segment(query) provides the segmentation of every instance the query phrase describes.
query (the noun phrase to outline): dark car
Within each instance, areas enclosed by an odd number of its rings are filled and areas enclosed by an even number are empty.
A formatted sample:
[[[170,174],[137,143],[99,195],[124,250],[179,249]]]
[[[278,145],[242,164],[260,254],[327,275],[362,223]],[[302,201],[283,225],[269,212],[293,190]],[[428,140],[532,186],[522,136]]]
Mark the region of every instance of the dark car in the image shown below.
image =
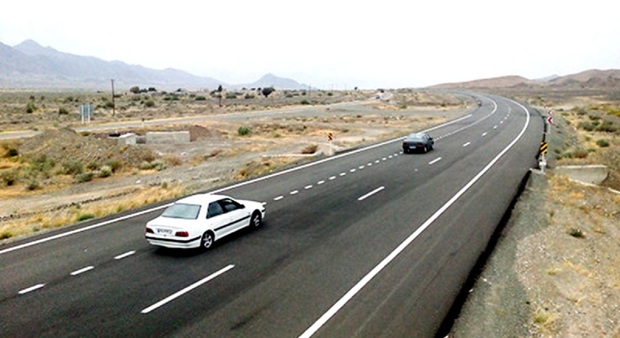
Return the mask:
[[[432,137],[428,133],[423,132],[419,133],[413,133],[407,136],[404,140],[402,144],[404,154],[405,153],[409,153],[415,151],[419,151],[425,153],[428,151],[433,149],[434,141]]]

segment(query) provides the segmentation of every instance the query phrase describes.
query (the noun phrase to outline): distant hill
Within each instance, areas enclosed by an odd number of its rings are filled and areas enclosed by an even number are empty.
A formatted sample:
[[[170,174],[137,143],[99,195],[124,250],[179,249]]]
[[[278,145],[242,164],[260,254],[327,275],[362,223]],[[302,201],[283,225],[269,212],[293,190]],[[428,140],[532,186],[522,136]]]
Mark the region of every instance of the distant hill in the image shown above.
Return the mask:
[[[202,89],[215,89],[220,85],[227,87],[243,87],[239,85],[230,85],[213,78],[196,76],[181,70],[174,69],[156,70],[137,65],[130,65],[120,61],[105,61],[95,57],[75,55],[61,52],[49,47],[43,47],[33,40],[27,40],[13,47],[0,43],[0,88],[75,89],[86,89],[109,90],[113,78],[116,89],[123,90],[136,86],[144,88],[149,87],[165,90],[175,90],[180,88],[189,90]],[[272,86],[278,89],[299,89],[304,87],[293,80],[280,78],[269,73],[254,83],[243,86],[250,87],[263,87]]]
[[[294,80],[285,78],[278,77],[272,74],[266,74],[258,80],[252,83],[238,85],[234,85],[233,87],[242,88],[258,88],[273,87],[277,89],[288,89],[297,90],[306,89],[309,87],[307,85],[301,84]]]
[[[589,70],[580,73],[563,76],[554,75],[540,80],[532,80],[519,76],[508,76],[470,81],[457,83],[449,83],[432,86],[434,88],[457,89],[457,88],[466,89],[507,88],[542,88],[565,89],[600,89],[604,90],[609,89],[620,89],[620,70]]]

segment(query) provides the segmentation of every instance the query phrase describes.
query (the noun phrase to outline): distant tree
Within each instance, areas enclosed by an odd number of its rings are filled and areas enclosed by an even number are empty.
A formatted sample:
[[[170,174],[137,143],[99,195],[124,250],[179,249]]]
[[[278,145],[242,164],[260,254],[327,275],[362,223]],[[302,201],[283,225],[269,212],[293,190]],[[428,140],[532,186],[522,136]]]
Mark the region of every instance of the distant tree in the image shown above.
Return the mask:
[[[266,87],[268,88],[263,88],[261,92],[266,98],[276,90],[272,87]]]
[[[157,91],[155,87],[149,87],[148,90],[150,92],[156,92]]]
[[[134,86],[129,89],[129,90],[131,93],[136,94],[140,93],[140,87],[138,86]]]

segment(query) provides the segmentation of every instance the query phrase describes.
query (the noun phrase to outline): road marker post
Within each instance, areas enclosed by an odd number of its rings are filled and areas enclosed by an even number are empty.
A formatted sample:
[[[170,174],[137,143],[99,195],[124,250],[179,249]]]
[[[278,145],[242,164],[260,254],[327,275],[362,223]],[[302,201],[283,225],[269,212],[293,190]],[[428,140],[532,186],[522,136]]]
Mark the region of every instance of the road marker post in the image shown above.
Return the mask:
[[[332,132],[328,132],[327,137],[328,135],[329,151],[329,156],[335,155],[334,154],[335,152],[333,148],[333,134]]]

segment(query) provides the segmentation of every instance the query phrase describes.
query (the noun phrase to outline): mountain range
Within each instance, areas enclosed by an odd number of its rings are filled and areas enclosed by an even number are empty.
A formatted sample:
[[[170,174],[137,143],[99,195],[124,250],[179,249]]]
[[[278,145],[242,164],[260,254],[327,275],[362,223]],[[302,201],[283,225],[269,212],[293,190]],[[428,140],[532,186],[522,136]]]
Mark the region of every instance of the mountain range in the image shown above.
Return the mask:
[[[135,86],[170,90],[181,89],[215,89],[221,85],[226,88],[259,88],[271,86],[278,89],[304,89],[308,87],[290,79],[278,77],[272,74],[267,74],[255,82],[238,85],[228,84],[222,81],[209,77],[196,76],[184,71],[170,68],[163,70],[156,70],[137,65],[130,65],[120,61],[113,61],[109,62],[95,57],[75,55],[58,51],[50,47],[44,47],[32,40],[27,40],[13,47],[0,43],[0,88],[76,89],[109,89],[113,78],[114,85],[119,88],[129,88]]]
[[[228,89],[273,87],[277,89],[308,89],[307,85],[301,84],[294,80],[267,74],[255,82],[243,84],[231,84],[209,77],[196,76],[184,71],[170,68],[163,70],[156,70],[137,65],[132,65],[119,61],[105,61],[96,57],[75,55],[58,51],[50,47],[44,47],[32,40],[27,40],[13,47],[0,43],[0,88],[21,89],[87,89],[106,90],[110,88],[111,80],[114,79],[114,85],[121,90],[135,86],[142,87],[152,87],[165,90],[185,89],[189,90],[202,89],[217,89],[220,85]],[[448,83],[432,86],[432,88],[460,88],[464,89],[489,88],[515,88],[532,89],[548,87],[554,89],[620,89],[620,70],[588,70],[578,73],[565,76],[553,75],[542,79],[532,80],[519,76],[507,76],[456,83]]]
[[[507,76],[456,83],[444,83],[432,87],[437,88],[454,89],[458,88],[463,89],[506,88],[534,89],[538,88],[561,89],[588,89],[609,90],[613,89],[618,90],[620,87],[620,70],[600,70],[594,69],[564,76],[553,75],[542,79],[532,80],[519,76]]]

